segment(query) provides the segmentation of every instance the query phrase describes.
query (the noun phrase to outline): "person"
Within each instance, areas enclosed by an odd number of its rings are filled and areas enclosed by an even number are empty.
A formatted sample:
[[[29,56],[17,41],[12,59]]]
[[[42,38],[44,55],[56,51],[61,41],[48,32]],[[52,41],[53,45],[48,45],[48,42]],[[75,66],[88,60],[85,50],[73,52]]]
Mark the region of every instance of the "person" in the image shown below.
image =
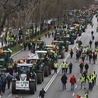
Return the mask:
[[[81,50],[77,50],[76,53],[76,60],[78,60],[79,62],[80,52],[79,51]]]
[[[39,94],[39,97],[44,98],[46,92],[45,91],[43,87]]]
[[[92,41],[90,39],[89,43],[91,49],[92,46]]]
[[[81,90],[84,82],[85,83],[85,77],[83,73],[80,78],[81,86]],[[85,84],[84,85],[84,90],[85,88]]]
[[[92,86],[93,80],[92,79],[92,75],[90,75],[89,77],[88,75],[88,80],[89,86],[89,90],[92,90]]]
[[[83,71],[83,67],[84,65],[82,61],[79,66],[80,68],[80,72],[82,75]]]
[[[95,38],[93,34],[92,39],[93,42]]]
[[[73,75],[70,79],[71,86],[71,90],[74,90],[74,86],[76,82],[76,77]]]
[[[6,77],[8,88],[9,90],[10,88],[10,86],[12,78],[10,74],[8,73],[7,77]]]
[[[89,53],[89,63],[91,63],[92,55],[92,53]]]
[[[87,92],[85,93],[83,98],[89,98],[89,92]]]
[[[92,73],[94,77],[94,84],[96,84],[96,81],[97,75],[95,71]]]
[[[66,64],[63,60],[62,67],[62,73],[65,73],[65,64]]]
[[[69,67],[68,64],[69,66],[68,62],[66,62],[65,67],[65,73],[67,73]]]
[[[56,61],[54,64],[54,73],[57,73],[58,65],[58,63]]]
[[[91,32],[91,36],[93,36],[94,32],[92,30]]]
[[[70,52],[70,56],[72,59],[73,55],[73,49],[71,49]]]
[[[86,69],[84,70],[88,72],[89,66],[87,63],[86,63],[84,67]]]
[[[69,66],[69,74],[73,73],[72,72],[73,65],[71,61],[68,66]]]
[[[97,48],[98,44],[96,40],[95,42],[94,45],[95,43],[95,48]]]
[[[66,86],[67,80],[68,79],[65,73],[61,78],[62,86],[63,90],[66,89]]]
[[[94,64],[95,64],[97,57],[97,55],[94,51],[92,56]]]
[[[6,83],[6,77],[2,77],[2,93],[4,94],[5,93]]]
[[[87,77],[87,73],[86,69],[83,73],[83,74],[85,78],[85,82],[86,84]]]

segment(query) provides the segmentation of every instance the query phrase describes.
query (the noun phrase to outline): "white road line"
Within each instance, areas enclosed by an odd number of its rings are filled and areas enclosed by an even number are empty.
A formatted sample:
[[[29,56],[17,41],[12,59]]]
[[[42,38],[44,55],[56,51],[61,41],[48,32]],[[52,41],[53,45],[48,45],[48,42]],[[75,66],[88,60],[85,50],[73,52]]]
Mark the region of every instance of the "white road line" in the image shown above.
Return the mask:
[[[74,87],[77,88],[77,85]]]
[[[74,93],[71,95],[74,96],[76,94]]]
[[[58,67],[57,73],[54,74],[48,83],[45,87],[44,90],[47,91],[56,77],[57,75],[60,71],[61,69],[61,65],[63,64],[60,64],[59,69]],[[69,51],[68,54],[64,60],[65,62],[67,60],[70,55]],[[77,38],[79,41],[81,39],[84,34],[83,32],[82,36]],[[74,44],[72,48],[73,50],[75,48],[76,44]],[[75,94],[75,93],[74,92],[74,94]]]
[[[80,79],[76,80],[79,81],[79,80]]]
[[[10,93],[8,97],[11,97],[13,95],[11,94]]]
[[[80,73],[79,75],[81,75]]]

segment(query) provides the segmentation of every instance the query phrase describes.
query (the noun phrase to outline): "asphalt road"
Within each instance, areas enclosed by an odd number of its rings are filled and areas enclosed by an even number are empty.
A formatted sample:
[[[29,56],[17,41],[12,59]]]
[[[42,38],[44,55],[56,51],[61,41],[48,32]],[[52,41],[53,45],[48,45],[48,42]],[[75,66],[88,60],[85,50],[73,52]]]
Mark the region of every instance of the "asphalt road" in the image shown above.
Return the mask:
[[[86,85],[86,90],[82,89],[80,89],[80,84],[79,77],[80,79],[79,69],[79,65],[81,61],[80,59],[80,61],[76,61],[75,55],[75,51],[74,53],[74,56],[71,60],[70,56],[67,60],[67,62],[70,62],[70,60],[73,64],[73,70],[72,74],[67,74],[68,77],[67,88],[66,90],[62,90],[62,85],[61,80],[62,72],[60,71],[57,75],[57,76],[54,81],[50,87],[47,91],[46,96],[45,94],[45,98],[76,98],[77,95],[79,95],[83,96],[86,91],[88,91],[88,82]],[[91,33],[90,35],[91,30],[93,30],[95,33],[94,32],[95,38],[95,40],[98,40],[98,33],[96,33],[96,32],[97,22],[95,16],[93,20],[94,26],[95,27],[91,28],[89,25],[88,27],[86,31],[86,32],[81,39],[83,43],[83,45],[88,45],[89,41],[91,38]],[[75,90],[73,91],[69,90],[71,89],[70,86],[69,80],[72,75],[75,75],[77,79],[77,82],[75,86]],[[98,80],[96,84],[96,85],[92,91],[90,91],[89,96],[90,94],[89,98],[97,98],[98,94],[97,91],[98,93]],[[93,72],[91,71],[96,71],[97,75],[98,73],[98,69],[97,71],[98,65],[98,60],[95,65],[94,63],[93,65],[93,61],[91,64],[89,64],[90,66],[88,74],[90,74]],[[89,62],[87,59],[85,62],[90,63]],[[94,48],[94,43],[92,47]]]
[[[68,59],[67,61],[70,62],[70,60],[73,64],[74,66],[72,75],[73,74],[77,77],[78,80],[77,83],[75,87],[76,88],[75,91],[70,91],[70,84],[68,80],[67,86],[67,90],[63,91],[62,88],[61,79],[60,81],[62,74],[59,68],[58,73],[59,74],[54,74],[52,71],[52,74],[48,77],[46,77],[43,83],[39,85],[37,85],[37,90],[35,94],[33,95],[28,94],[24,92],[17,94],[18,96],[19,94],[19,97],[23,96],[25,98],[38,98],[39,92],[43,86],[47,92],[45,98],[76,98],[77,93],[78,94],[83,95],[85,91],[80,89],[79,74],[79,67],[78,67],[80,62],[76,61],[75,57],[75,53],[74,56],[71,60],[70,57],[69,59],[68,56],[68,53],[64,54],[66,55],[66,59],[65,57],[66,60],[68,57]],[[94,20],[93,18],[94,26],[92,29],[89,25],[87,29],[86,28],[86,33],[83,34],[81,38],[82,42],[87,45],[89,41],[91,36],[90,35],[91,30],[94,30],[95,31],[94,36],[95,34],[95,39],[97,39],[98,35],[95,30],[97,25],[96,20],[96,18],[94,18]],[[13,57],[14,61],[16,61],[22,58],[26,58],[27,55],[29,51],[25,50],[27,51],[22,51],[22,52]],[[16,96],[11,94],[11,90],[7,90],[6,88],[6,91],[2,98],[16,98],[14,97]],[[97,67],[98,61],[94,66],[91,64],[89,72],[90,74],[94,69],[98,74],[97,70]],[[97,85],[98,83],[97,83],[95,88],[93,89],[95,90],[90,93],[90,98],[92,98],[95,94],[97,97]],[[48,44],[50,44],[53,39],[52,37],[48,38],[43,38],[44,41]],[[61,64],[63,60],[59,60],[59,65]],[[70,48],[74,47],[76,45],[71,45]],[[69,75],[68,73],[67,77],[68,75],[68,79],[71,75]],[[53,80],[53,84],[52,82]]]

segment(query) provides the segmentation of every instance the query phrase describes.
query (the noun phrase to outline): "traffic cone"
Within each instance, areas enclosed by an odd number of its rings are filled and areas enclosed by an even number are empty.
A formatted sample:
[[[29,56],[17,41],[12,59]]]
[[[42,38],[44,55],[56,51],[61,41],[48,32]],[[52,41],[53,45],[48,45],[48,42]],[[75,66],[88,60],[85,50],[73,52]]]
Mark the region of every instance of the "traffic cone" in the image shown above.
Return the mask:
[[[81,98],[81,96],[77,95],[77,98]]]

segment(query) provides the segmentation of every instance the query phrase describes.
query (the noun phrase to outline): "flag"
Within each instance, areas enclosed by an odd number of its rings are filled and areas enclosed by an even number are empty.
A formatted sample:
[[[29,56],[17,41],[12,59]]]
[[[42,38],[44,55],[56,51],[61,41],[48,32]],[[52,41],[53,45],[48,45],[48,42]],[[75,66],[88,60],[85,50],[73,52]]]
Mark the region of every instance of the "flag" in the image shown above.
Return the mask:
[[[81,98],[81,96],[79,95],[77,95],[77,98]]]

